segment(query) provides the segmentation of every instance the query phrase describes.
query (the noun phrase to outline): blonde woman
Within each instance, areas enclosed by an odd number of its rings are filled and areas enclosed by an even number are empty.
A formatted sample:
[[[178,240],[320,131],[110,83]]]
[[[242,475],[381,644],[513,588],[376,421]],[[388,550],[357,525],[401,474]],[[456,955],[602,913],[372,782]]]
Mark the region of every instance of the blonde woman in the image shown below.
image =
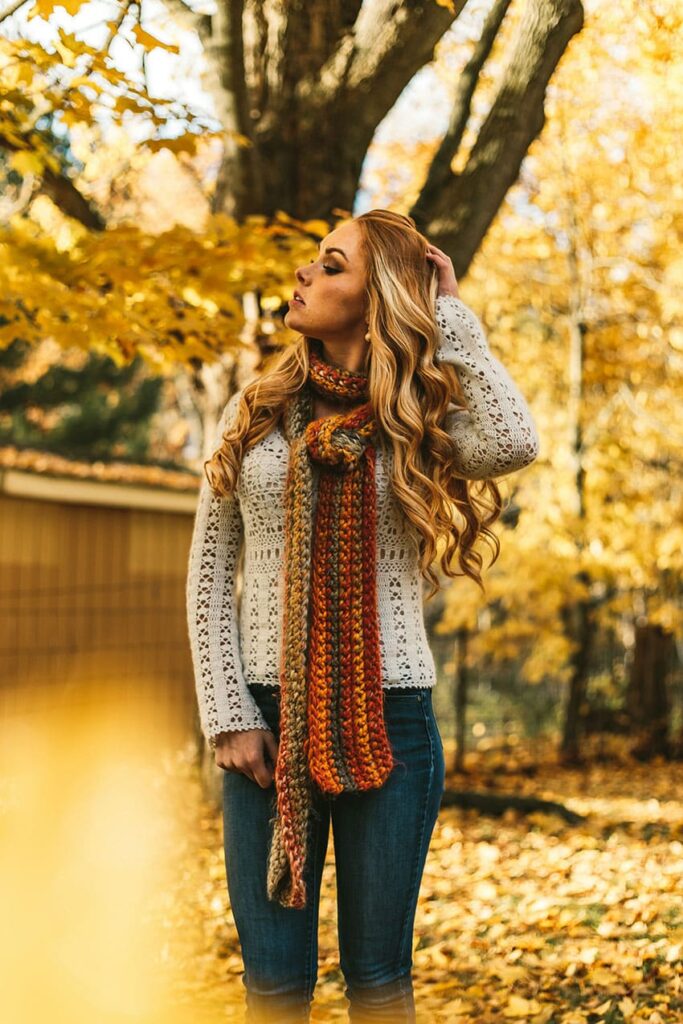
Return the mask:
[[[538,454],[538,435],[528,406],[506,370],[492,354],[477,316],[460,300],[451,259],[417,231],[411,218],[378,208],[344,222],[326,236],[315,259],[295,270],[296,284],[284,321],[299,338],[228,402],[200,492],[189,562],[187,593],[188,621],[202,729],[224,774],[223,820],[227,884],[243,958],[248,1020],[308,1020],[318,969],[317,930],[321,876],[332,825],[336,871],[340,961],[351,1020],[414,1021],[415,1011],[411,971],[414,920],[421,878],[444,787],[444,752],[431,701],[436,672],[423,621],[423,578],[437,593],[436,554],[444,576],[468,575],[481,586],[479,536],[500,550],[491,527],[502,511],[496,477],[528,466]],[[237,610],[235,585],[240,557],[243,561],[241,602]]]

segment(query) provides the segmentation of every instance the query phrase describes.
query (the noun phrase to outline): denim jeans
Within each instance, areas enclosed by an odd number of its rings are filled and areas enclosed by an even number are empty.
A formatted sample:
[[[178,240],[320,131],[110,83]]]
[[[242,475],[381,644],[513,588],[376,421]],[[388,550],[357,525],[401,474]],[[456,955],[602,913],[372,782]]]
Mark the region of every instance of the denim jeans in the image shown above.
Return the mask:
[[[339,950],[350,1021],[415,1022],[415,1009],[411,974],[414,919],[423,870],[445,783],[443,746],[432,707],[432,689],[425,688],[384,689],[384,717],[396,764],[382,787],[357,793],[325,794],[314,785],[313,828],[306,867],[307,907],[286,908],[266,897],[267,855],[275,804],[275,783],[265,789],[242,773],[225,771],[223,781],[223,813],[226,872],[230,902],[241,945],[248,1024],[260,1022],[308,1021],[318,970],[318,926],[320,890],[331,818],[335,856]],[[279,741],[279,689],[252,683],[249,688]]]

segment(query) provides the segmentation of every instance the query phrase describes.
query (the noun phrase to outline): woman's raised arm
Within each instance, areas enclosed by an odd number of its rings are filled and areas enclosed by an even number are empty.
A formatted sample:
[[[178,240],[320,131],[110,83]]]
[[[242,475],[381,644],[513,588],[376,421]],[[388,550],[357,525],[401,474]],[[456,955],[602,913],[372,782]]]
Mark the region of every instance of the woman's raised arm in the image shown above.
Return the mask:
[[[502,363],[490,351],[483,327],[475,313],[459,298],[452,295],[438,295],[436,302],[435,315],[441,338],[435,359],[452,364],[456,369],[469,408],[447,412],[444,428],[458,444],[459,458],[454,468],[458,474],[469,479],[481,479],[500,476],[527,466],[537,457],[539,450],[539,437],[529,406]]]

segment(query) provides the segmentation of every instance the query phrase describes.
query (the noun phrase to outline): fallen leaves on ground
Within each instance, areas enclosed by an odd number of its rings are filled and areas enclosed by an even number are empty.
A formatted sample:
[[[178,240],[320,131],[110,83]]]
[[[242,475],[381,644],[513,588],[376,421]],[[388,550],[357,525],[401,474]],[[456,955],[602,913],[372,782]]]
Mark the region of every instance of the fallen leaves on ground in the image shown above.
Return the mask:
[[[414,935],[414,981],[418,1021],[463,1024],[524,1021],[533,1024],[644,1024],[672,1024],[683,1019],[683,841],[682,764],[639,764],[626,759],[569,769],[559,765],[549,750],[539,757],[518,750],[502,771],[495,759],[474,756],[467,777],[450,773],[446,784],[452,789],[490,789],[558,801],[588,817],[579,825],[568,825],[555,815],[507,813],[496,819],[453,808],[442,809],[434,831],[421,888]],[[183,847],[177,851],[177,883],[158,905],[169,937],[164,956],[179,1003],[193,1009],[193,1020],[241,1020],[244,991],[239,940],[229,906],[225,875],[220,808],[205,800],[190,753],[183,751],[173,765],[174,785],[183,787]],[[312,1016],[313,1021],[346,1021],[347,1007],[337,952],[334,849],[330,838],[323,879],[319,933],[319,971]]]

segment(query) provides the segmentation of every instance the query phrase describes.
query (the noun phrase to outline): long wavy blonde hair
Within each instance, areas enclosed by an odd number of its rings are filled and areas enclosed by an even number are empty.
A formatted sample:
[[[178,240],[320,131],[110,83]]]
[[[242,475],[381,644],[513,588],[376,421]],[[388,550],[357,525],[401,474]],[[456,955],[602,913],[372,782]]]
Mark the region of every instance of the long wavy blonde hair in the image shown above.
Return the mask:
[[[431,567],[440,548],[440,566],[446,577],[469,575],[485,593],[481,577],[482,556],[474,547],[480,536],[492,545],[494,563],[500,552],[499,540],[490,528],[502,512],[500,489],[493,479],[470,481],[455,473],[456,444],[442,426],[449,405],[457,396],[459,408],[467,408],[454,367],[433,361],[440,337],[434,314],[438,285],[436,269],[426,257],[428,240],[416,229],[413,218],[383,209],[375,209],[352,218],[359,227],[368,269],[366,286],[370,339],[364,364],[380,445],[393,451],[391,483],[401,507],[418,532],[421,574],[432,583],[428,601],[440,590],[441,581]],[[243,453],[269,434],[280,421],[288,401],[303,387],[309,374],[309,336],[299,335],[296,341],[274,357],[261,376],[244,387],[233,426],[225,430],[219,447],[203,465],[214,494],[227,497],[236,489]],[[453,566],[456,554],[461,572]]]

